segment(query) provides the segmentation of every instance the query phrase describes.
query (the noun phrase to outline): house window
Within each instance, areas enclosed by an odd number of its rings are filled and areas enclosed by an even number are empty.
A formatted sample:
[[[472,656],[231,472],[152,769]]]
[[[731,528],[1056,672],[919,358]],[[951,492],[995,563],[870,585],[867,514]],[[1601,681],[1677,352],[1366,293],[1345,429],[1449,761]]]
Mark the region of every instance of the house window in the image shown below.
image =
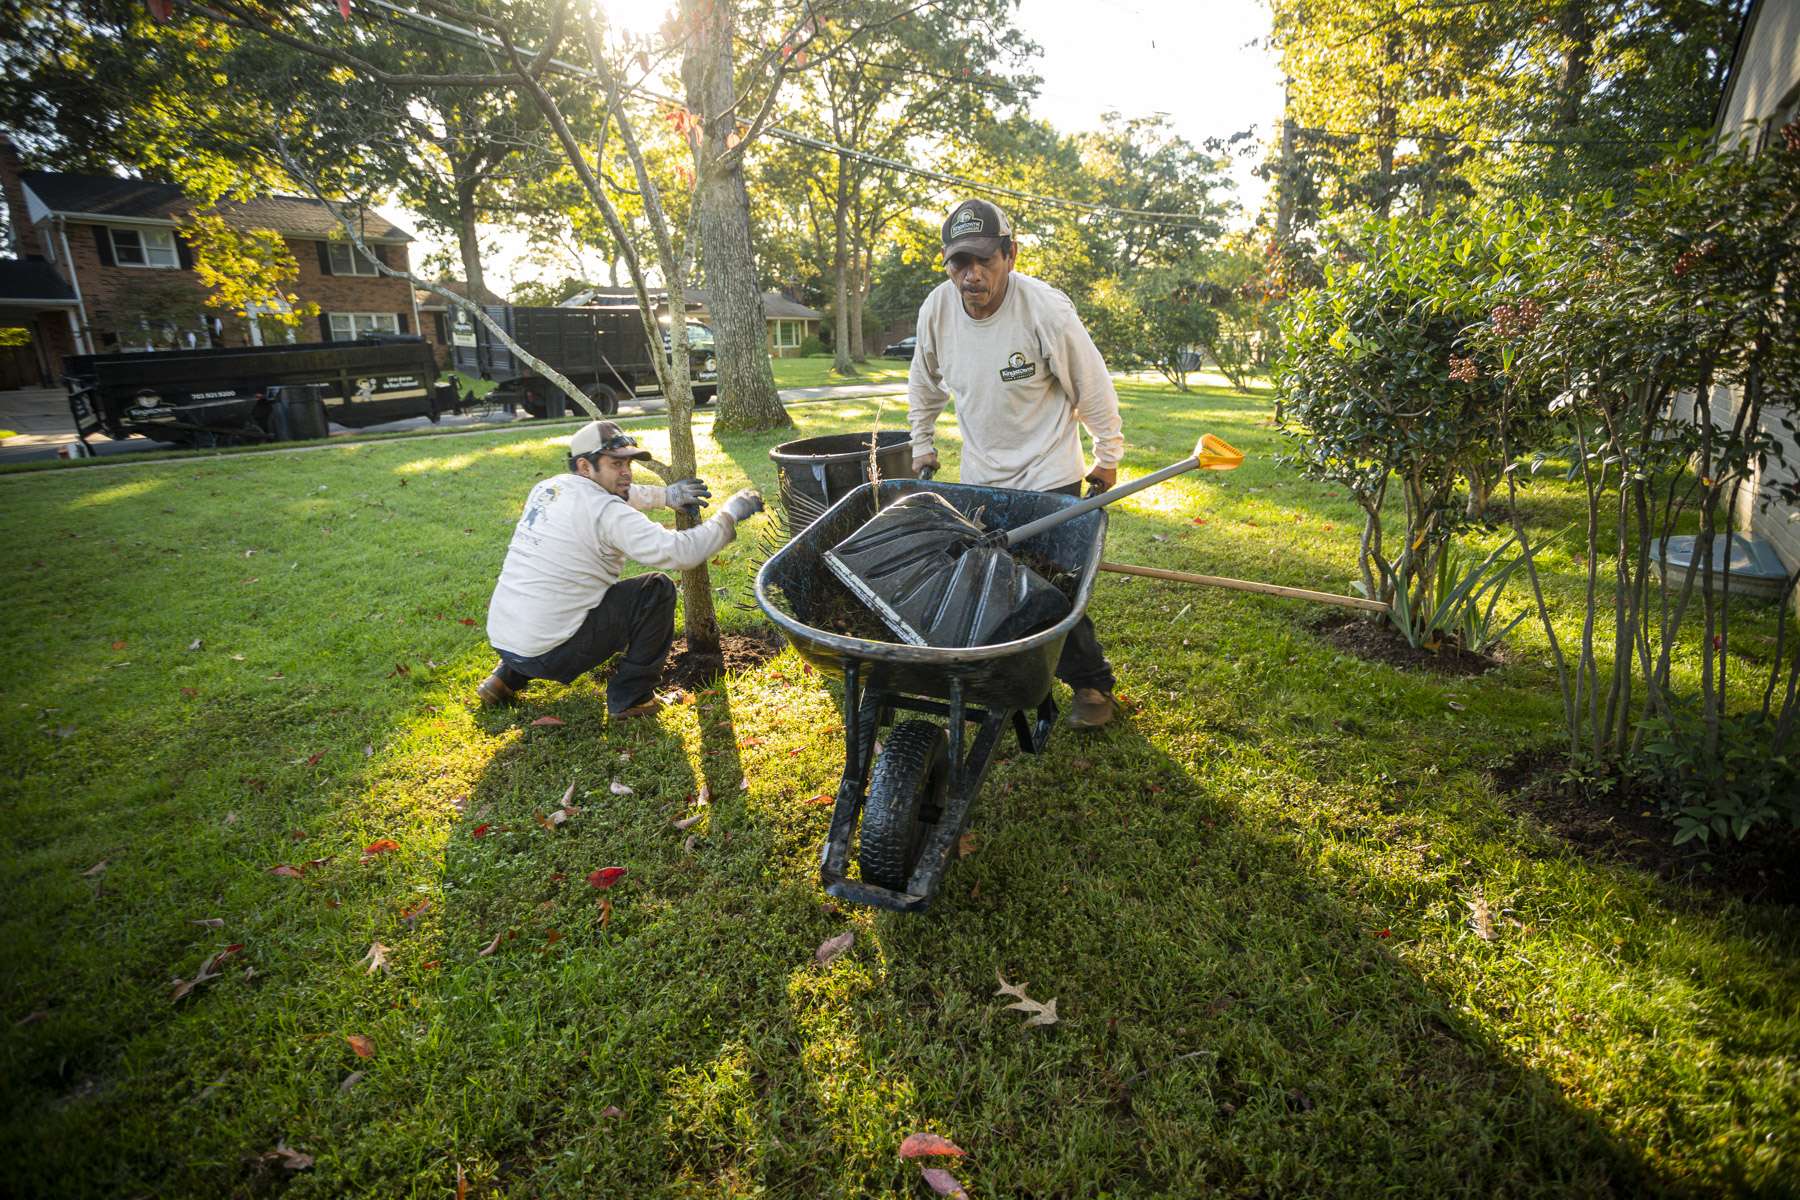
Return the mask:
[[[329,316],[332,340],[337,341],[353,340],[374,333],[398,334],[399,330],[397,313],[333,313]]]
[[[346,242],[329,242],[328,250],[332,273],[338,275],[357,275],[374,276],[379,274],[377,266],[353,246]]]
[[[785,320],[780,320],[775,323],[775,345],[777,349],[785,349],[796,348],[800,345],[801,339],[802,322]]]
[[[180,264],[173,231],[159,229],[128,228],[110,228],[114,261],[121,266],[157,268],[178,268]]]

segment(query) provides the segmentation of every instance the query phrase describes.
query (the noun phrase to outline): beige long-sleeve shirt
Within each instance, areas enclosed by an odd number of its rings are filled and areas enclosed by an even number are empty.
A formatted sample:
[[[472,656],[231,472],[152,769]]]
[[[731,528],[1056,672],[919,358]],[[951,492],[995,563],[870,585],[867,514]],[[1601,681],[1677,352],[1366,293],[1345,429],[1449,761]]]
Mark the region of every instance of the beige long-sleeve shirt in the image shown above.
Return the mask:
[[[934,449],[934,424],[953,394],[962,441],[960,478],[964,483],[1046,491],[1080,481],[1087,472],[1077,424],[1089,430],[1096,466],[1116,467],[1123,455],[1122,425],[1117,396],[1105,364],[1067,296],[1040,280],[1012,271],[999,310],[981,321],[967,315],[955,286],[946,279],[921,306],[908,387],[909,419],[915,456]]]
[[[491,645],[526,658],[543,654],[568,640],[621,574],[626,558],[656,569],[685,570],[700,565],[735,538],[735,520],[724,510],[692,529],[675,532],[651,520],[641,511],[666,505],[665,488],[633,484],[628,502],[581,475],[564,473],[539,482],[530,492],[512,540],[490,603],[487,628]]]

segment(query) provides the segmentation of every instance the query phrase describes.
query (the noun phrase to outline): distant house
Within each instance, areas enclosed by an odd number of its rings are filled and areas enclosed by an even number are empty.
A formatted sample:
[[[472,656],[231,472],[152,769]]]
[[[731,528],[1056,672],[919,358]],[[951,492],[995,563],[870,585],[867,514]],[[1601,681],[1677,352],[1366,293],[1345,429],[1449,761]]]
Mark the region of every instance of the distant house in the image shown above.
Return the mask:
[[[280,195],[218,205],[218,212],[234,227],[278,232],[298,262],[298,278],[285,289],[320,307],[318,318],[296,330],[215,309],[193,268],[192,252],[178,232],[177,220],[198,205],[174,185],[108,176],[21,170],[15,147],[0,137],[0,186],[5,192],[17,259],[0,261],[0,324],[28,329],[45,385],[60,375],[60,360],[66,354],[261,344],[266,340],[342,340],[373,332],[416,333],[421,322],[411,286],[404,280],[385,277],[342,236],[327,206],[313,199]],[[412,235],[377,212],[361,212],[363,239],[386,266],[407,270]]]
[[[1748,10],[1717,112],[1716,139],[1723,145],[1738,145],[1750,138],[1759,152],[1780,138],[1781,127],[1800,119],[1800,0],[1756,0]],[[1772,544],[1790,573],[1800,570],[1800,512],[1771,498],[1760,472],[1739,495],[1737,523]],[[1800,462],[1800,445],[1782,429],[1776,414],[1764,413],[1764,429],[1784,444],[1789,466],[1776,468],[1784,473]],[[1715,419],[1729,425],[1736,409],[1736,396],[1727,388],[1718,388],[1711,399]]]
[[[797,356],[807,337],[817,337],[824,314],[797,302],[777,292],[770,291],[762,293],[768,329],[767,342],[771,357]],[[635,304],[636,294],[632,288],[601,287],[579,292],[561,302],[563,307],[580,307],[590,305]],[[687,288],[684,297],[689,318],[711,325],[708,291],[703,288]],[[667,292],[662,289],[650,289],[651,300],[658,305],[660,315],[667,317]]]

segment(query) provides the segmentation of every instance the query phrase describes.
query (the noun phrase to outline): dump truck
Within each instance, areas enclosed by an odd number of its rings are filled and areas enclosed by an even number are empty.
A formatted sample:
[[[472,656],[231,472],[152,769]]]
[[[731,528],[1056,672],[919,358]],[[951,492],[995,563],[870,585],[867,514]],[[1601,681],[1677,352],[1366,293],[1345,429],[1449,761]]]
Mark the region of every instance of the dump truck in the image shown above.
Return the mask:
[[[614,414],[621,403],[642,392],[654,392],[660,387],[640,311],[632,306],[551,307],[484,305],[485,313],[525,350],[568,378],[605,414]],[[497,383],[487,401],[518,406],[535,416],[563,416],[571,408],[566,394],[518,358],[466,310],[454,310],[451,328],[451,365],[463,374]],[[710,329],[690,321],[690,371],[696,404],[705,404],[716,394],[717,363]],[[668,335],[664,331],[662,353],[668,353]]]
[[[416,336],[391,335],[348,341],[218,349],[68,356],[63,363],[71,410],[80,441],[102,433],[121,440],[136,433],[157,441],[197,448],[326,437],[331,423],[355,429],[423,415],[435,423],[442,412],[458,410],[464,402],[454,383],[439,384],[439,369],[433,349]]]

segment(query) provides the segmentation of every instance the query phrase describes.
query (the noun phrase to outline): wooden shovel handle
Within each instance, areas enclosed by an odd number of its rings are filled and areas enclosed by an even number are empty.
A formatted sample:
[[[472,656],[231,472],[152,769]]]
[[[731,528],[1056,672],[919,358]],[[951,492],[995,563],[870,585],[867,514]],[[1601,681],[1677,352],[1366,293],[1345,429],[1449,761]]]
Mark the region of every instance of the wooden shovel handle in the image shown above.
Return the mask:
[[[1149,567],[1103,561],[1100,565],[1102,571],[1265,594],[1374,612],[1388,612],[1389,606],[1380,602],[1359,597],[1327,593],[1235,578],[1196,574]]]

